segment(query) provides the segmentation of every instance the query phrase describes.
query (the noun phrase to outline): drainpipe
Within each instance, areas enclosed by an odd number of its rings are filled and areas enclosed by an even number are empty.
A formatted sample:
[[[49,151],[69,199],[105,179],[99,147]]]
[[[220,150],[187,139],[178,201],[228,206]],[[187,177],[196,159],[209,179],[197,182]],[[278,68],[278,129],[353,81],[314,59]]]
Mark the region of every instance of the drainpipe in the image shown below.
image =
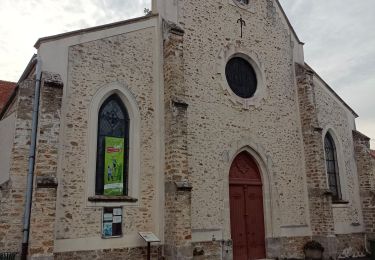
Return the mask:
[[[23,235],[21,257],[22,260],[26,260],[27,258],[29,242],[30,224],[30,220],[32,203],[33,183],[34,171],[35,159],[36,147],[37,133],[38,119],[40,95],[41,69],[41,60],[37,57],[35,57],[36,67],[35,92],[33,106],[32,121],[31,144],[29,154],[28,173],[27,177],[26,198],[24,213],[23,226]]]

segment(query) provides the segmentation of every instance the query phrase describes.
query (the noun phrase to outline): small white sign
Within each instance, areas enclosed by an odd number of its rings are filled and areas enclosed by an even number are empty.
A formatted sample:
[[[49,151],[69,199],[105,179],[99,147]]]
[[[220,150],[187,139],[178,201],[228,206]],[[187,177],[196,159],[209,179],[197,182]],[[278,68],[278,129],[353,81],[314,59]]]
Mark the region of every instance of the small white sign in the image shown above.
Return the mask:
[[[118,217],[118,215],[122,215],[122,208],[114,208],[113,211],[113,215],[117,215]]]
[[[113,218],[112,214],[109,213],[105,213],[103,219],[105,221],[112,221],[112,216]]]
[[[139,232],[139,234],[145,241],[149,243],[154,242],[160,242],[160,240],[156,235],[151,232]]]
[[[121,223],[121,216],[113,216],[113,223]]]

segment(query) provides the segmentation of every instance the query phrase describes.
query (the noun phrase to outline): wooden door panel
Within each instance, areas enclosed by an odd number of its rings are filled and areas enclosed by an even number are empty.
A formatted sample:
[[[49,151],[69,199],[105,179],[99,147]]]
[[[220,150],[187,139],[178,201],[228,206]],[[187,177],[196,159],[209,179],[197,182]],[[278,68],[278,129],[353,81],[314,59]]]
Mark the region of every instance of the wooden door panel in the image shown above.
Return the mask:
[[[230,202],[231,234],[233,242],[233,260],[246,260],[264,258],[266,257],[265,246],[264,214],[263,211],[263,200],[262,183],[260,173],[256,163],[252,157],[247,152],[242,152],[237,156],[233,162],[230,170],[229,179],[230,184],[229,189]]]
[[[262,186],[248,186],[245,190],[245,204],[247,216],[246,219],[246,231],[248,243],[248,259],[257,259],[266,257],[265,252],[265,241],[264,222],[263,207]]]
[[[234,259],[243,260],[247,260],[247,246],[246,231],[244,227],[245,225],[245,217],[244,219],[245,211],[245,199],[243,187],[238,185],[231,185],[230,188],[230,208],[231,226],[233,246],[233,255]]]

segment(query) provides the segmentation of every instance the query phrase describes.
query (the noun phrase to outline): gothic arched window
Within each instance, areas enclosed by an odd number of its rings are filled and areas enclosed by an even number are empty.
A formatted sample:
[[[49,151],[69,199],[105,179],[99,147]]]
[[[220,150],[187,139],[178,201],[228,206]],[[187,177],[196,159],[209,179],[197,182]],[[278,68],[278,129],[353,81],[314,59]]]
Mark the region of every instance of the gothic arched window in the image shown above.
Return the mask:
[[[332,197],[333,201],[341,200],[342,196],[341,195],[340,183],[339,178],[339,173],[337,160],[337,156],[336,147],[334,141],[332,137],[328,132],[325,137],[324,143],[325,149],[325,153],[326,167],[328,179],[329,188],[333,195]]]
[[[128,171],[129,149],[129,115],[121,99],[115,94],[113,94],[104,101],[100,108],[98,116],[97,156],[96,165],[96,177],[95,194],[98,195],[115,196],[128,195]]]

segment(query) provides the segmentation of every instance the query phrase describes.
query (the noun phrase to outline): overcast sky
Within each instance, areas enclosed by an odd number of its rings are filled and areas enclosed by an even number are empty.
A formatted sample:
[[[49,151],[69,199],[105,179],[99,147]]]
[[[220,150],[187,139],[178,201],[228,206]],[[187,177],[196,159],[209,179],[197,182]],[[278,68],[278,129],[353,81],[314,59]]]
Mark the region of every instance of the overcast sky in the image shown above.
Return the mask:
[[[375,0],[280,0],[294,27],[301,41],[305,42],[305,59],[340,96],[360,115],[357,124],[358,129],[370,137],[375,139],[375,14]],[[0,0],[0,80],[17,81],[35,50],[33,46],[36,40],[41,37],[126,19],[143,15],[144,8],[150,8],[150,0]],[[375,140],[371,144],[375,149]]]

